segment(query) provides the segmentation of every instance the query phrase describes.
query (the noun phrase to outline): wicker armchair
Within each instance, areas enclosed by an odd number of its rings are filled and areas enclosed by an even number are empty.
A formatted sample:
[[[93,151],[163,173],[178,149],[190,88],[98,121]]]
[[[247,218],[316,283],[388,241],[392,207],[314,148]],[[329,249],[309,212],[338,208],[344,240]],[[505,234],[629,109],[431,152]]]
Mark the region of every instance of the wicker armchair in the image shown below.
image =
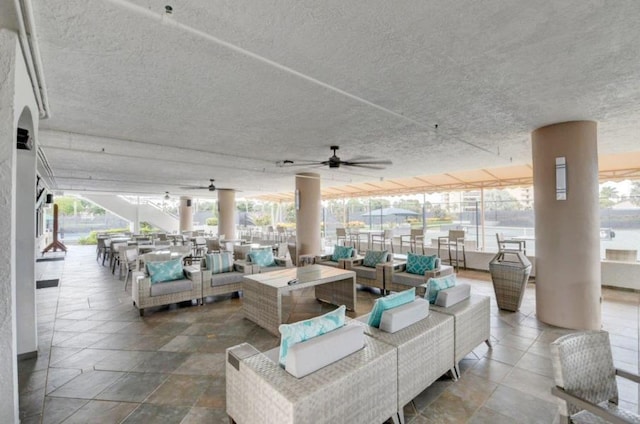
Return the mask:
[[[392,253],[388,253],[385,262],[377,264],[376,268],[367,267],[363,265],[363,258],[340,259],[340,263],[344,265],[338,268],[354,271],[356,274],[356,283],[362,285],[378,288],[382,291],[385,291],[384,282],[384,266],[392,261]]]
[[[238,292],[242,291],[242,283],[244,276],[254,273],[254,266],[242,261],[238,261],[234,262],[232,271],[228,272],[213,274],[211,270],[206,270],[206,261],[201,261],[202,271],[202,292],[203,304],[206,296],[213,296]]]
[[[140,316],[144,316],[144,309],[148,307],[165,305],[192,300],[196,300],[200,303],[202,295],[202,274],[199,266],[189,266],[184,268],[184,279],[162,283],[151,284],[150,277],[141,273],[136,277],[134,272],[134,277],[132,283],[132,295],[133,303],[139,310]],[[181,287],[179,291],[166,290],[177,286]],[[166,294],[160,293],[160,291],[167,292]]]
[[[428,270],[422,275],[414,274],[406,272],[406,262],[389,263],[384,268],[384,288],[388,291],[401,291],[411,287],[415,287],[418,295],[423,296],[425,285],[429,278],[434,278],[453,274],[454,270],[452,266],[441,264],[440,258],[436,258],[436,263],[433,270]]]
[[[559,338],[550,345],[555,385],[550,391],[559,398],[560,414],[565,423],[640,423],[640,416],[632,412],[619,408],[616,375],[628,379],[636,383],[640,383],[640,376],[618,369],[614,367],[608,333],[603,331],[586,331],[567,335]]]
[[[317,264],[339,268],[344,268],[344,261],[332,261],[332,254],[324,254],[322,255],[317,255],[315,258],[315,263]],[[357,250],[352,248],[351,258],[357,259]]]

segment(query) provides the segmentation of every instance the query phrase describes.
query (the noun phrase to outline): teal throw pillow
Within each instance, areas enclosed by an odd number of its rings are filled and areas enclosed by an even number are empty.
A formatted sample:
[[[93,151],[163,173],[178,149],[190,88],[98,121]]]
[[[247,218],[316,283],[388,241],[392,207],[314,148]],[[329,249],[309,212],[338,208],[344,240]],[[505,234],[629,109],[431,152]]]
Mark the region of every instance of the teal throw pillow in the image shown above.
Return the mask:
[[[406,272],[409,273],[421,275],[424,275],[425,271],[429,270],[433,270],[435,267],[437,257],[436,255],[430,256],[416,255],[418,254],[408,253],[407,257]]]
[[[284,367],[286,364],[286,358],[290,347],[296,344],[321,335],[339,328],[344,325],[345,319],[346,306],[344,304],[335,310],[315,318],[305,320],[290,324],[281,324],[278,329],[281,334],[281,339],[279,357],[280,364]]]
[[[385,310],[393,308],[414,301],[415,297],[415,287],[405,291],[394,293],[388,296],[379,298],[376,300],[369,316],[368,324],[369,326],[379,328],[382,314]]]
[[[146,265],[150,278],[151,284],[172,281],[184,278],[184,274],[182,261],[179,257],[178,259],[158,262],[148,262]]]
[[[262,249],[260,250],[253,250],[248,253],[249,259],[250,257],[250,262],[255,264],[261,267],[268,267],[276,265],[274,260],[273,253],[271,249]]]
[[[439,291],[455,286],[456,282],[455,274],[451,274],[443,277],[433,278],[428,279],[428,290],[425,294],[425,298],[432,304],[435,304],[437,297]]]
[[[335,245],[331,260],[337,262],[341,259],[347,259],[351,258],[353,250],[353,247],[351,247]]]
[[[211,270],[213,274],[217,274],[222,273],[229,272],[233,271],[233,254],[229,252],[225,252],[227,253],[209,254],[205,255],[206,269]]]
[[[379,251],[368,250],[365,255],[363,262],[363,266],[370,267],[376,267],[377,264],[386,262],[388,252],[387,250]]]

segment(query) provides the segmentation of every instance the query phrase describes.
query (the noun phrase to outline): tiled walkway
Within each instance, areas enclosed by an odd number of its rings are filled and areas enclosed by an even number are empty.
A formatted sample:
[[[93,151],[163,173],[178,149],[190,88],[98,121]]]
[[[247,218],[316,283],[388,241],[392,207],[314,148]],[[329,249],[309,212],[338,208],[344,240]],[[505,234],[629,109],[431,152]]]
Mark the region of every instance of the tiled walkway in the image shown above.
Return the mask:
[[[149,309],[142,319],[132,304],[129,292],[123,291],[124,284],[96,262],[93,247],[70,246],[59,288],[37,289],[39,349],[38,359],[20,361],[19,366],[21,419],[23,423],[227,423],[225,411],[224,348],[246,341],[262,350],[277,346],[278,340],[259,327],[241,317],[241,299],[228,297],[212,299],[205,305]],[[492,296],[491,334],[494,346],[490,351],[484,344],[461,362],[462,377],[457,383],[443,377],[415,399],[405,410],[409,423],[552,423],[557,420],[556,405],[549,391],[552,384],[548,343],[566,332],[542,324],[535,319],[535,290],[529,284],[522,309],[517,313],[498,312],[488,274],[477,272],[461,272],[459,279],[472,283],[472,292]],[[603,325],[610,333],[616,365],[634,372],[638,372],[638,294],[604,289]],[[306,318],[332,308],[314,301],[311,292],[304,292],[290,300],[290,321]],[[636,386],[622,384],[620,398],[624,407],[637,411],[638,393]],[[378,294],[359,289],[357,315],[367,313]]]

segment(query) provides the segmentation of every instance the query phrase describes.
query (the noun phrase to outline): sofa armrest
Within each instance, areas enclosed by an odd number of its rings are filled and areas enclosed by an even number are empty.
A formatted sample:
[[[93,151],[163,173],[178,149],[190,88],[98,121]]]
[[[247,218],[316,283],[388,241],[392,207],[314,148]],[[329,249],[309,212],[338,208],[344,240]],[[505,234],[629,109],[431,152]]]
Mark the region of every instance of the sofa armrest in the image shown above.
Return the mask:
[[[194,265],[186,266],[183,268],[185,277],[190,280],[197,283],[198,282],[202,282],[202,278],[203,278],[199,263],[198,265]]]
[[[315,263],[318,263],[324,261],[328,261],[332,259],[332,254],[325,254],[323,255],[319,255],[315,256]]]
[[[136,305],[140,305],[140,298],[150,297],[150,288],[151,284],[149,276],[142,274],[132,276],[132,298]]]
[[[348,270],[353,269],[354,266],[361,266],[363,263],[363,258],[351,258],[347,259],[341,259],[339,264],[343,265],[343,268]]]
[[[234,269],[246,275],[257,273],[256,267],[252,264],[246,261],[242,260],[239,260],[234,262]]]
[[[288,268],[293,267],[292,261],[290,259],[286,258],[274,258],[274,260],[277,266],[284,267]]]
[[[207,282],[211,281],[212,275],[213,275],[211,270],[209,270],[203,269],[201,272],[202,276],[202,280]]]

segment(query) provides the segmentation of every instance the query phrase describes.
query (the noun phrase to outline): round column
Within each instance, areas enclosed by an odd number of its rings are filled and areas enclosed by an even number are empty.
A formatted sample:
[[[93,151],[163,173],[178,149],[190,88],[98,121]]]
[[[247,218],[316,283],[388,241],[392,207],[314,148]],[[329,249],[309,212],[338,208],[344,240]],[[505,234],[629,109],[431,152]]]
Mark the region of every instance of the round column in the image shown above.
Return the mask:
[[[296,175],[296,220],[297,256],[308,254],[319,255],[321,252],[321,209],[320,175],[316,173],[300,173]]]
[[[536,304],[537,318],[543,322],[565,328],[597,330],[601,328],[601,279],[600,264],[598,160],[597,149],[597,124],[591,121],[576,121],[551,125],[537,129],[532,134],[536,260]],[[558,200],[556,182],[556,158],[565,158],[566,200]]]
[[[180,196],[179,217],[180,221],[179,225],[179,229],[181,233],[185,231],[193,231],[193,224],[192,201],[192,197],[188,196]]]
[[[217,190],[218,196],[218,235],[224,235],[226,239],[230,240],[232,239],[236,239],[236,214],[235,191],[231,190],[221,190]]]

